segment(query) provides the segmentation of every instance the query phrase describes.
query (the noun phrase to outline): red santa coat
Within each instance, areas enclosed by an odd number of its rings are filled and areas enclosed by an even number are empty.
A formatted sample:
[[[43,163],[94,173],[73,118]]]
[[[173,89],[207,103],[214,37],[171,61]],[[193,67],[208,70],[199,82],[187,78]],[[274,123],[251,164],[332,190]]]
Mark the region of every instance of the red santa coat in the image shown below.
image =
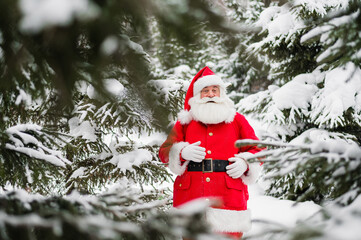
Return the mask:
[[[188,123],[177,121],[167,139],[160,148],[159,155],[162,162],[168,163],[172,171],[178,175],[174,183],[173,204],[175,208],[194,199],[215,197],[221,200],[221,206],[214,208],[207,214],[207,218],[212,224],[216,231],[229,232],[242,232],[247,231],[250,227],[250,216],[247,210],[248,191],[246,183],[250,181],[254,181],[252,172],[258,167],[254,165],[250,165],[250,169],[240,178],[236,179],[231,178],[226,172],[212,172],[208,173],[198,172],[188,172],[186,167],[189,162],[181,158],[180,154],[182,149],[186,146],[195,142],[202,141],[200,146],[206,149],[206,158],[226,160],[238,154],[243,157],[257,152],[261,150],[254,146],[238,148],[235,147],[235,141],[241,139],[251,139],[258,140],[253,129],[243,115],[236,113],[233,120],[228,122],[224,122],[217,124],[206,124],[193,120]]]

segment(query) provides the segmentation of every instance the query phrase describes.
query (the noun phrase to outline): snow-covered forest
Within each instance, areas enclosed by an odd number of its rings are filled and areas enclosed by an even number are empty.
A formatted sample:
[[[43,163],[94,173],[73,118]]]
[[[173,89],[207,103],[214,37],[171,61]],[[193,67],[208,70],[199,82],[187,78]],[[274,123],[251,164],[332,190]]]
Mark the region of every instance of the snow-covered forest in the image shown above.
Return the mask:
[[[300,240],[361,239],[361,56],[361,2],[357,0],[292,0],[288,1],[238,0],[137,0],[100,1],[93,0],[1,0],[0,8],[0,239],[70,239],[181,239],[181,235],[198,239],[222,239],[212,233],[202,218],[209,203],[195,202],[182,210],[172,208],[172,182],[174,177],[158,157],[158,151],[183,106],[184,95],[192,78],[205,65],[230,84],[228,92],[235,103],[239,113],[244,114],[256,131],[260,141],[237,140],[237,146],[253,144],[268,148],[247,161],[251,162],[259,158],[264,162],[262,176],[250,189],[249,207],[252,211],[253,229],[244,235],[244,239],[287,239]]]

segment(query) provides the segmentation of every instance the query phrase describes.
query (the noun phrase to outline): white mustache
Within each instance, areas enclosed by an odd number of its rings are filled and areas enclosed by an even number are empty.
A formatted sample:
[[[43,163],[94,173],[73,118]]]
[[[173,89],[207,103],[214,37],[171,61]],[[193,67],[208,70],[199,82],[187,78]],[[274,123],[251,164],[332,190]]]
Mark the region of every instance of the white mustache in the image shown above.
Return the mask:
[[[219,97],[215,97],[211,98],[207,97],[205,97],[197,101],[199,103],[222,103],[224,99],[222,99]]]

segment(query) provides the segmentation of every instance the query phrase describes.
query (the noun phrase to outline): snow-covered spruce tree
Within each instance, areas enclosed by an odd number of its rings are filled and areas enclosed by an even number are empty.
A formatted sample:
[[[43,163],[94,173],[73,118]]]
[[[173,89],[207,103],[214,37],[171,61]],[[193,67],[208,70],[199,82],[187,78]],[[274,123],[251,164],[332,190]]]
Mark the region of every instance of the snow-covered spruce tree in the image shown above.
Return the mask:
[[[182,92],[177,89],[170,89],[171,94],[159,94],[162,89],[153,82],[152,63],[147,53],[151,45],[148,19],[155,19],[176,37],[186,37],[187,42],[193,39],[191,23],[198,25],[202,23],[227,32],[221,17],[200,0],[186,2],[185,7],[193,11],[180,11],[172,5],[172,1],[70,1],[56,0],[49,2],[22,0],[18,1],[1,1],[0,6],[0,177],[0,239],[90,239],[139,239],[178,238],[181,232],[187,235],[207,232],[206,226],[201,225],[202,204],[194,211],[164,213],[164,209],[170,201],[161,189],[148,190],[150,186],[169,178],[168,172],[157,160],[157,143],[143,143],[128,139],[131,134],[151,133],[167,128],[169,111],[165,113],[163,103],[173,102],[179,105],[176,100]]]
[[[234,24],[231,26],[239,32],[216,32],[212,31],[203,23],[192,27],[192,29],[199,40],[190,45],[172,35],[158,22],[154,20],[151,25],[153,42],[152,55],[156,67],[152,70],[155,74],[155,79],[162,79],[171,78],[176,75],[181,76],[188,81],[195,75],[198,70],[206,65],[210,67],[232,85],[229,89],[231,93],[231,97],[236,100],[243,96],[241,92],[254,92],[259,90],[259,85],[264,82],[267,70],[267,65],[259,59],[254,58],[250,61],[253,56],[247,54],[245,42],[250,41],[255,38],[254,32],[258,29],[251,25],[259,14],[263,7],[262,1],[258,0],[254,0],[250,1],[249,7],[240,4],[236,1],[230,0],[225,1],[213,1],[222,7],[221,14],[225,16],[228,20]],[[180,2],[179,10],[185,7]]]
[[[262,158],[269,177],[277,178],[283,175],[288,176],[289,183],[283,182],[279,184],[289,189],[291,184],[305,185],[304,178],[310,182],[307,189],[304,193],[298,195],[297,201],[301,201],[315,197],[315,191],[320,191],[327,200],[320,211],[307,219],[298,221],[294,227],[289,227],[272,222],[265,222],[261,225],[263,230],[254,235],[248,235],[249,239],[293,239],[297,240],[308,239],[317,239],[321,240],[332,239],[358,239],[359,233],[355,232],[354,227],[361,223],[360,210],[361,199],[360,192],[360,181],[361,149],[359,145],[354,142],[344,140],[344,134],[336,133],[332,133],[326,130],[310,129],[288,143],[265,141],[256,141],[242,140],[237,142],[238,146],[253,144],[270,148],[261,152],[248,161],[258,161],[257,156]],[[295,183],[292,183],[291,175],[295,178]],[[260,223],[263,219],[254,219]],[[313,168],[313,172],[308,170]],[[297,176],[302,174],[302,178]]]
[[[252,0],[245,6],[234,0],[227,0],[227,5],[230,10],[228,14],[233,21],[244,24],[244,26],[248,26],[248,31],[242,33],[235,36],[239,43],[230,57],[231,59],[231,63],[228,71],[234,80],[229,88],[230,95],[234,101],[238,101],[245,96],[265,89],[268,86],[269,82],[268,78],[269,66],[264,56],[259,54],[255,55],[250,53],[247,48],[251,43],[258,42],[264,33],[260,33],[260,27],[255,25],[255,23],[258,19],[260,14],[265,7],[263,1],[259,0]]]
[[[234,1],[209,1],[213,2],[212,6],[221,6],[220,14],[221,14],[232,23],[230,26],[234,30],[230,32],[218,31],[214,31],[203,23],[196,25],[193,24],[192,31],[199,41],[197,41],[192,44],[185,44],[184,39],[173,36],[167,29],[162,26],[160,22],[154,21],[152,25],[153,39],[153,47],[152,56],[157,64],[155,71],[159,73],[156,78],[164,79],[167,74],[173,75],[177,72],[181,71],[188,74],[187,82],[196,74],[198,70],[207,65],[222,77],[230,82],[235,84],[241,76],[245,78],[245,72],[240,73],[240,68],[243,64],[239,64],[240,60],[238,59],[244,50],[240,44],[244,35],[253,30],[244,24],[248,16],[244,17],[242,11],[244,6],[240,5]],[[183,3],[180,2],[178,7],[181,11],[184,8]],[[213,11],[218,8],[213,7]]]
[[[252,95],[240,101],[238,105],[241,112],[248,113],[265,124],[265,128],[269,134],[268,139],[276,139],[301,144],[306,144],[309,149],[306,158],[296,154],[287,148],[283,151],[290,151],[290,155],[284,153],[273,157],[271,163],[265,164],[267,176],[272,180],[267,193],[276,196],[296,200],[313,200],[319,203],[331,200],[347,204],[355,200],[360,193],[360,175],[359,167],[360,159],[344,147],[340,147],[345,144],[360,145],[360,134],[361,126],[360,121],[361,71],[359,61],[360,41],[358,37],[360,31],[359,16],[360,5],[358,1],[352,1],[348,4],[337,2],[294,1],[294,5],[290,8],[286,6],[268,8],[260,15],[260,20],[268,34],[266,38],[250,47],[260,54],[267,54],[270,60],[275,84],[270,86],[267,90]],[[300,49],[306,48],[310,50],[288,55],[282,55],[289,50],[285,46],[289,46],[291,51],[297,45]],[[335,141],[339,144],[324,146],[319,141],[327,143]],[[281,50],[279,46],[286,43]],[[262,16],[268,16],[266,21]],[[292,159],[303,160],[299,162]],[[299,13],[303,13],[301,19]],[[290,165],[286,164],[288,160]]]

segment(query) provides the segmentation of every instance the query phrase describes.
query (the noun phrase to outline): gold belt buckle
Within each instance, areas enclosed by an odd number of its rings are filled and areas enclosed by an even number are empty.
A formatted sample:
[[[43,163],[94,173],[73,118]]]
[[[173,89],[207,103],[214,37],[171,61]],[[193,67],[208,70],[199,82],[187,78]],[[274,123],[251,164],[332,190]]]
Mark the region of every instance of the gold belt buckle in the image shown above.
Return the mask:
[[[213,172],[213,162],[212,158],[207,158],[203,160],[202,163],[202,172],[204,173],[208,173]],[[206,160],[210,160],[211,162],[211,170],[209,171],[205,171],[204,168],[204,161]]]

